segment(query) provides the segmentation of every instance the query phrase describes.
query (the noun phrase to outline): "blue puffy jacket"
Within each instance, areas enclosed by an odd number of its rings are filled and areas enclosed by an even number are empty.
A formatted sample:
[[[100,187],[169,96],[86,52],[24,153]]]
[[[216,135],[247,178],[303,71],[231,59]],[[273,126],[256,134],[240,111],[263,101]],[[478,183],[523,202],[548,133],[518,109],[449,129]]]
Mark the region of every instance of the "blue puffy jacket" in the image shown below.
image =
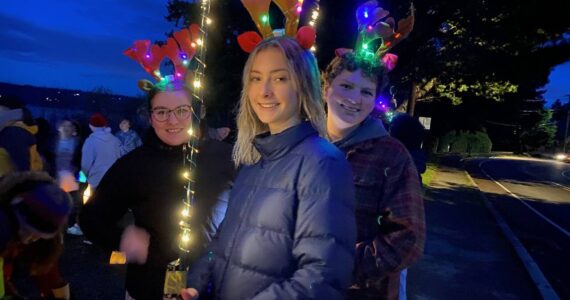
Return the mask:
[[[342,299],[351,279],[354,259],[354,248],[356,231],[354,212],[354,193],[350,168],[343,155],[332,145],[320,137],[307,121],[275,135],[260,135],[253,142],[263,157],[258,163],[241,167],[231,193],[227,214],[216,237],[209,247],[209,253],[194,265],[188,277],[188,286],[197,288],[201,294],[206,293],[208,280],[212,283],[215,298],[223,299]]]

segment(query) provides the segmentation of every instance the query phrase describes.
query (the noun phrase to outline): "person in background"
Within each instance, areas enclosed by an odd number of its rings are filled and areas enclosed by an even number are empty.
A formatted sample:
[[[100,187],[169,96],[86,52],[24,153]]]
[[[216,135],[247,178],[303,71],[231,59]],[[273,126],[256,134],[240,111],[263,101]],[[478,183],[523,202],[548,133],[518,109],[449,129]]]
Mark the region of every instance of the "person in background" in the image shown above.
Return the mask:
[[[122,119],[119,125],[121,130],[114,135],[120,140],[121,144],[121,155],[125,155],[136,148],[142,145],[142,141],[138,134],[131,128],[130,121],[127,119]]]
[[[360,57],[350,50],[341,50],[329,64],[323,74],[323,95],[327,108],[327,126],[329,137],[344,154],[352,167],[354,175],[353,180],[356,190],[356,217],[358,234],[356,244],[356,261],[353,284],[349,290],[348,299],[400,299],[400,272],[419,259],[423,251],[425,240],[425,221],[423,200],[420,191],[420,185],[414,163],[405,147],[397,140],[389,136],[381,121],[370,116],[375,106],[377,97],[387,82],[386,71],[380,59],[372,60]]]
[[[54,157],[53,156],[53,152],[50,146],[53,139],[52,133],[52,128],[48,120],[40,117],[34,119],[34,123],[37,125],[38,129],[37,133],[35,134],[36,140],[37,150],[43,160],[43,170],[47,172],[51,175],[54,173],[53,166]]]
[[[14,172],[18,173],[32,171],[36,172],[43,171],[44,163],[37,149],[35,137],[37,126],[33,124],[31,113],[27,110],[17,97],[8,96],[0,98],[0,120],[2,120],[0,135],[0,176],[8,176]],[[53,298],[55,294],[57,299],[69,299],[70,295],[69,285],[62,276],[57,262],[63,250],[63,238],[60,234],[48,239],[40,239],[29,244],[26,248],[31,260],[36,258],[41,259],[44,254],[49,254],[50,259],[53,259],[54,263],[44,264],[40,271],[35,271],[31,268],[30,273],[43,298]],[[13,261],[4,264],[4,269],[12,269]]]
[[[0,177],[8,173],[13,171],[14,167],[10,153],[16,151],[12,149],[7,149],[2,146],[4,145],[8,145],[8,139],[11,134],[4,131],[7,127],[9,132],[11,125],[21,120],[23,116],[23,112],[21,108],[15,108],[13,104],[7,102],[5,97],[0,103]]]
[[[420,178],[421,183],[421,176],[426,170],[426,164],[427,158],[424,151],[422,149],[422,145],[425,134],[425,128],[417,119],[407,114],[401,113],[395,116],[390,124],[390,135],[402,142],[412,157]]]
[[[16,96],[5,96],[0,99],[0,112],[5,116],[0,133],[0,148],[5,150],[11,161],[6,164],[5,168],[9,168],[15,171],[39,171],[43,170],[43,161],[37,149],[37,144],[35,135],[38,131],[38,126],[35,124],[30,112]]]
[[[80,169],[82,145],[77,126],[72,120],[64,119],[58,123],[58,137],[54,146],[54,161],[56,178],[60,188],[69,193],[73,202],[73,207],[69,222],[70,227],[67,229],[67,233],[74,235],[83,235],[77,223],[77,215],[82,203],[79,184],[77,180]]]
[[[103,177],[107,171],[121,155],[121,143],[116,137],[111,134],[111,129],[107,127],[108,121],[101,113],[94,113],[89,120],[89,127],[92,132],[86,140],[82,148],[81,169],[86,176],[91,189],[95,190]]]
[[[18,296],[18,292],[11,283],[12,264],[16,262],[27,267],[40,290],[42,299],[69,299],[69,287],[66,282],[62,281],[57,266],[58,259],[63,251],[61,240],[71,205],[69,196],[63,192],[46,172],[13,172],[0,178],[0,258],[4,263],[4,281],[6,295]]]

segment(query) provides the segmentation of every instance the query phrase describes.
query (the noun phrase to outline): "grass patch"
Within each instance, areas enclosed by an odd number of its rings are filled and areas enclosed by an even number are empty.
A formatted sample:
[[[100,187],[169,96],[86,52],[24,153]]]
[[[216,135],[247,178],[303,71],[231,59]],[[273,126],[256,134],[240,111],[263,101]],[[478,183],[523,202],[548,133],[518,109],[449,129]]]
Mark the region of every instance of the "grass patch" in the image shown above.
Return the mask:
[[[429,186],[435,175],[437,171],[437,165],[434,163],[430,163],[428,162],[426,166],[426,170],[422,175],[422,182],[424,186]]]

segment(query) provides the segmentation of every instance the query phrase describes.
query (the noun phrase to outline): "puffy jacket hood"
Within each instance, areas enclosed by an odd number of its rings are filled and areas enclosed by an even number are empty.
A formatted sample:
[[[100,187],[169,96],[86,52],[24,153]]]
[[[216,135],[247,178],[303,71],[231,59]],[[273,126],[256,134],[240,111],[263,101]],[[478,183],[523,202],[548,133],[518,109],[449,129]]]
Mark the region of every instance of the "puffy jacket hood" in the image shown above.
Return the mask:
[[[108,141],[115,138],[111,133],[111,129],[107,127],[91,127],[91,128],[93,132],[91,135],[93,137],[100,140],[104,141]]]

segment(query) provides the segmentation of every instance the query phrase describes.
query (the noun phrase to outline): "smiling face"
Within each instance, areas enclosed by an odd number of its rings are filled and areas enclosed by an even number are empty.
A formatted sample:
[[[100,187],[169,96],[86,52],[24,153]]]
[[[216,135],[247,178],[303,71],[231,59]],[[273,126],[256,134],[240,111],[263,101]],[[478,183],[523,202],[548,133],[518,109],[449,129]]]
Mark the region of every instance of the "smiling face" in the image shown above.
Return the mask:
[[[375,82],[364,75],[359,68],[353,72],[345,70],[335,77],[331,83],[325,86],[323,96],[327,104],[328,110],[327,123],[328,127],[333,126],[336,131],[350,131],[350,129],[356,128],[372,111],[375,105],[376,91],[377,86]]]
[[[120,124],[119,125],[120,129],[124,132],[128,132],[130,128],[130,121],[126,120],[122,120]]]
[[[179,146],[189,141],[190,137],[188,131],[191,125],[191,116],[179,119],[174,111],[168,113],[167,119],[163,121],[157,121],[155,117],[151,115],[150,122],[159,139],[166,144],[172,146]],[[189,97],[185,91],[163,91],[154,96],[151,102],[151,111],[160,110],[174,110],[182,106],[186,106],[190,105]]]
[[[247,93],[250,105],[261,122],[268,125],[271,134],[276,134],[301,122],[300,103],[294,87],[293,78],[285,57],[281,50],[277,48],[272,47],[261,51],[254,58],[249,76],[249,80],[247,88]]]

